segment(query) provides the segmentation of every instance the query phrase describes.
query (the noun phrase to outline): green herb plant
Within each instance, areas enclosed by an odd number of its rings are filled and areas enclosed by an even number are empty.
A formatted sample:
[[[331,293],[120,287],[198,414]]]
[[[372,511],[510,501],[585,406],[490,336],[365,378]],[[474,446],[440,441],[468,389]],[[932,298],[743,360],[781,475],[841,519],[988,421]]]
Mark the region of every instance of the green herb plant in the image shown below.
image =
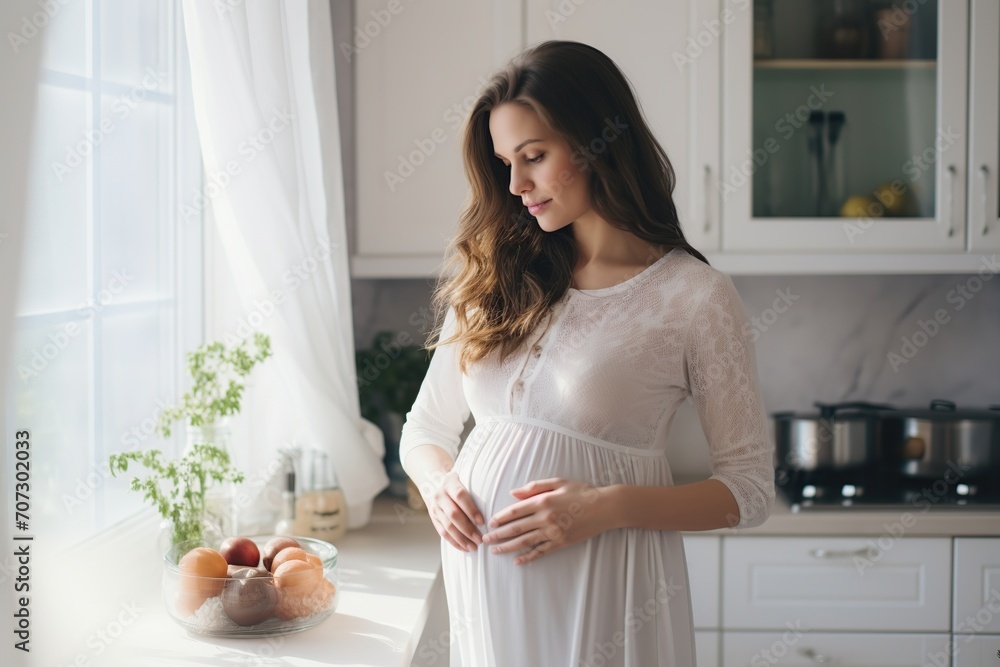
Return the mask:
[[[109,461],[110,473],[116,477],[118,472],[126,472],[131,461],[144,466],[151,473],[143,479],[136,477],[131,480],[130,490],[143,492],[144,498],[153,504],[161,516],[172,523],[172,544],[180,546],[184,552],[202,543],[206,490],[213,481],[219,483],[230,482],[239,483],[244,480],[243,474],[231,467],[229,454],[222,449],[208,443],[194,443],[186,455],[176,460],[164,460],[161,451],[154,449],[142,452],[124,452],[111,455]]]
[[[179,459],[165,460],[159,449],[136,452],[123,452],[110,455],[109,466],[112,476],[128,470],[130,462],[144,466],[151,473],[145,478],[133,478],[130,487],[131,491],[140,491],[172,525],[172,543],[187,551],[202,542],[206,491],[214,483],[241,483],[245,477],[232,466],[229,454],[225,449],[210,442],[191,442],[186,454]],[[191,389],[183,394],[179,405],[162,410],[155,431],[165,438],[171,437],[171,424],[184,418],[191,427],[212,426],[219,418],[239,413],[244,386],[241,380],[247,376],[256,364],[271,356],[270,337],[255,331],[253,338],[255,350],[250,350],[246,340],[229,347],[218,341],[201,345],[186,355],[189,372],[193,381]]]
[[[181,405],[165,409],[158,420],[157,431],[165,438],[171,435],[171,424],[185,417],[191,426],[199,427],[213,424],[218,418],[239,413],[244,386],[239,380],[246,377],[255,365],[272,355],[269,336],[255,331],[253,339],[256,352],[248,351],[246,340],[234,346],[228,347],[218,341],[200,346],[187,354],[188,370],[193,380],[192,388],[181,396]]]

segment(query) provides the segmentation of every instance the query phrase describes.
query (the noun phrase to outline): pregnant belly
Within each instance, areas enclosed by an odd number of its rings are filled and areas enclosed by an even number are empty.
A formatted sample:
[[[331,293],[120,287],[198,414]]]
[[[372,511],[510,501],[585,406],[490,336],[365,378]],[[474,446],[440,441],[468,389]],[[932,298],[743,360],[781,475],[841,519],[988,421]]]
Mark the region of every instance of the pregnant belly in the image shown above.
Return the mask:
[[[644,485],[670,485],[672,479],[664,456],[638,456],[617,451],[538,425],[504,421],[493,421],[476,425],[459,454],[454,468],[463,484],[470,491],[477,506],[488,519],[497,512],[519,501],[510,492],[533,481],[559,477],[569,480],[583,481],[598,486],[617,484]]]

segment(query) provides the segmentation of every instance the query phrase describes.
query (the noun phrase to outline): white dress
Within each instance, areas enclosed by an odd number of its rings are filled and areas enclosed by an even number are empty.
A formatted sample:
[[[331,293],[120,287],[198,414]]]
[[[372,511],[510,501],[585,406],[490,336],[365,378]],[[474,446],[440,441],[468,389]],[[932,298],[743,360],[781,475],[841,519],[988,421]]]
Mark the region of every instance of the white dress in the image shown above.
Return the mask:
[[[460,373],[455,344],[437,348],[412,410],[407,415],[400,443],[401,460],[418,445],[435,444],[455,457],[454,469],[488,522],[495,513],[518,501],[509,491],[533,480],[560,477],[605,485],[671,486],[673,481],[666,455],[666,440],[676,408],[692,395],[710,448],[712,476],[730,488],[740,508],[739,527],[757,526],[768,517],[774,500],[773,446],[759,383],[747,316],[730,277],[676,248],[628,280],[605,289],[569,291],[519,352],[498,365],[492,356]],[[695,665],[691,596],[680,532],[617,528],[518,566],[512,562],[521,551],[493,555],[486,544],[464,553],[442,539],[442,568],[449,611],[452,667],[642,667]],[[459,452],[460,437],[471,410],[476,423]],[[447,311],[442,340],[455,330],[454,312]]]

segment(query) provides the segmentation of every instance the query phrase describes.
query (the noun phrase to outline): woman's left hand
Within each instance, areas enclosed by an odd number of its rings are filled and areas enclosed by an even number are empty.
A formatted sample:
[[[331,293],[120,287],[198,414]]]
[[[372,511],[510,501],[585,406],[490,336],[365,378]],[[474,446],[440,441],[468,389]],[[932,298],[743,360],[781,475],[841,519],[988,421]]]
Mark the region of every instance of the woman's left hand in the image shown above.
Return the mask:
[[[586,540],[614,527],[612,514],[606,502],[608,487],[596,487],[588,483],[560,478],[534,481],[510,492],[521,500],[496,513],[489,523],[491,531],[483,536],[483,545],[496,545],[491,548],[492,553],[506,553],[523,549],[531,550],[515,559],[514,564],[527,563],[555,550]]]

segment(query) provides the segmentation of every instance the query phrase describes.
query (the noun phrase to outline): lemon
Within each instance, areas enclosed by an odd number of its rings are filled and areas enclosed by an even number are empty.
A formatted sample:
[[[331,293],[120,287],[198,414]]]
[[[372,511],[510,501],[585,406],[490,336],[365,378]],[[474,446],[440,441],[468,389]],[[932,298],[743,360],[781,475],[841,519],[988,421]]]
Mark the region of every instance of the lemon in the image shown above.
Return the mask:
[[[846,200],[841,208],[840,213],[841,217],[882,217],[883,213],[883,206],[871,196],[861,195],[852,195]]]

